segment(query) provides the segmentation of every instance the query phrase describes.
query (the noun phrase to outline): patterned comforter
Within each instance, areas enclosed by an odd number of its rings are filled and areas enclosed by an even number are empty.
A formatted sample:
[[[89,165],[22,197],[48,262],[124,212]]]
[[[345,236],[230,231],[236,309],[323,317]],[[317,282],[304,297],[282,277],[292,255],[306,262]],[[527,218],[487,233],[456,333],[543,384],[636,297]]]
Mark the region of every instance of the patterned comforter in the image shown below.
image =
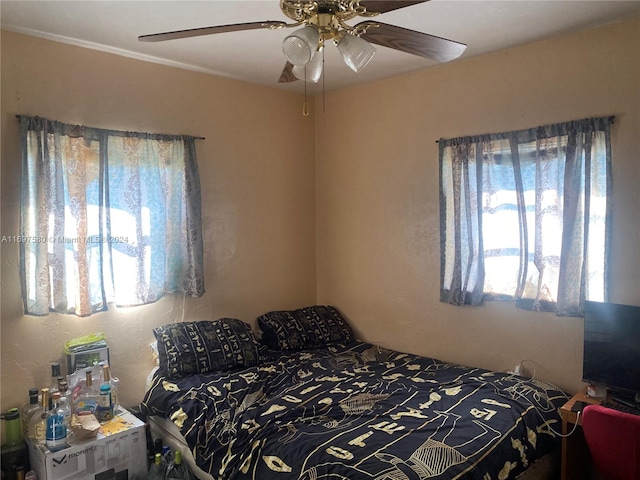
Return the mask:
[[[552,385],[518,376],[455,365],[424,357],[379,349],[371,344],[355,342],[346,346],[292,353],[270,352],[257,367],[214,374],[192,375],[177,381],[158,376],[154,379],[141,405],[143,413],[170,418],[177,425],[190,447],[199,467],[220,479],[388,480],[463,479],[502,480],[514,478],[538,458],[555,449],[559,443],[560,420],[558,410],[568,397]]]

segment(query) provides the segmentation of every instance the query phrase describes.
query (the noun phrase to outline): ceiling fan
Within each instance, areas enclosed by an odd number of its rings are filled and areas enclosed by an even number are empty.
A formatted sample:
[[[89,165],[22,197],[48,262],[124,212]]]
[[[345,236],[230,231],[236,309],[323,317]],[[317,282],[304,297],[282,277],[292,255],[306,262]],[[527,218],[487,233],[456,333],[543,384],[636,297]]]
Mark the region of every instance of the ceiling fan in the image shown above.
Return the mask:
[[[346,23],[356,17],[372,18],[380,14],[428,1],[424,0],[280,0],[280,7],[283,13],[295,23],[272,20],[197,28],[138,36],[139,41],[154,42],[213,34],[256,29],[276,29],[302,26],[283,40],[283,52],[287,60],[279,80],[280,84],[301,80],[317,82],[322,74],[323,58],[322,52],[326,41],[333,40],[346,64],[357,73],[370,61],[375,51],[371,43],[444,63],[460,56],[466,48],[465,44],[401,27],[370,20],[366,20],[352,26]]]

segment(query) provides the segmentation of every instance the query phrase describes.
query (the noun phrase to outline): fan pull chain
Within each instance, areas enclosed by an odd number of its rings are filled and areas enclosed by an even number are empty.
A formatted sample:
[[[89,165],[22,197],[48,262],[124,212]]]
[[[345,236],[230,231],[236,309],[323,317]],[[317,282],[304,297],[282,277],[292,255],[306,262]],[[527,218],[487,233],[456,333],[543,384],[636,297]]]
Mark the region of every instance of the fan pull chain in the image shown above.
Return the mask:
[[[323,109],[323,113],[325,113],[325,59],[324,48],[322,51],[322,73],[321,71],[322,79],[322,97]]]
[[[307,102],[307,67],[305,66],[304,70],[304,74],[305,78],[304,79],[304,96],[303,111],[302,109],[303,116],[309,116],[309,110]]]

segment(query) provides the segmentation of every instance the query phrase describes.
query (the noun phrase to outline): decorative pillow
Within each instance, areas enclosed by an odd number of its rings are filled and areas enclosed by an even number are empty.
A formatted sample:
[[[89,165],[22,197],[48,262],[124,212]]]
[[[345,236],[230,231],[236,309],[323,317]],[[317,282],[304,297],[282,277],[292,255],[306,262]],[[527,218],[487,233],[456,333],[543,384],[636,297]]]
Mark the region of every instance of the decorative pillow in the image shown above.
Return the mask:
[[[272,311],[258,317],[258,323],[262,332],[262,341],[271,348],[279,350],[296,350],[317,348],[340,343],[348,343],[354,340],[354,335],[349,325],[336,308],[331,306],[321,306],[317,305],[290,311]]]
[[[224,318],[214,321],[201,321],[176,323],[154,328],[154,334],[157,340],[160,368],[166,376],[173,378],[183,377],[192,374],[226,370],[238,367],[250,367],[258,364],[258,344],[249,325],[237,319]]]

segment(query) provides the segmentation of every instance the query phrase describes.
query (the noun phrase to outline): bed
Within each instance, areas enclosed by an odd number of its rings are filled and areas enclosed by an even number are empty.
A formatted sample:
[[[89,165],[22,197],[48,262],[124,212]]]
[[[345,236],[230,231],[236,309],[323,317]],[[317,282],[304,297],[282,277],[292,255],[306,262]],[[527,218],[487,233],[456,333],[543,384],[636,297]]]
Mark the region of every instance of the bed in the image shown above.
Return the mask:
[[[510,374],[457,365],[422,356],[387,350],[354,339],[350,328],[335,307],[315,306],[293,311],[271,312],[258,318],[263,340],[256,340],[248,324],[235,319],[178,323],[156,329],[161,367],[151,381],[140,408],[156,424],[155,433],[178,438],[195,463],[194,472],[202,479],[255,479],[354,480],[457,479],[502,480],[518,478],[539,460],[558,450],[560,423],[558,409],[567,399],[567,395],[551,384]]]

